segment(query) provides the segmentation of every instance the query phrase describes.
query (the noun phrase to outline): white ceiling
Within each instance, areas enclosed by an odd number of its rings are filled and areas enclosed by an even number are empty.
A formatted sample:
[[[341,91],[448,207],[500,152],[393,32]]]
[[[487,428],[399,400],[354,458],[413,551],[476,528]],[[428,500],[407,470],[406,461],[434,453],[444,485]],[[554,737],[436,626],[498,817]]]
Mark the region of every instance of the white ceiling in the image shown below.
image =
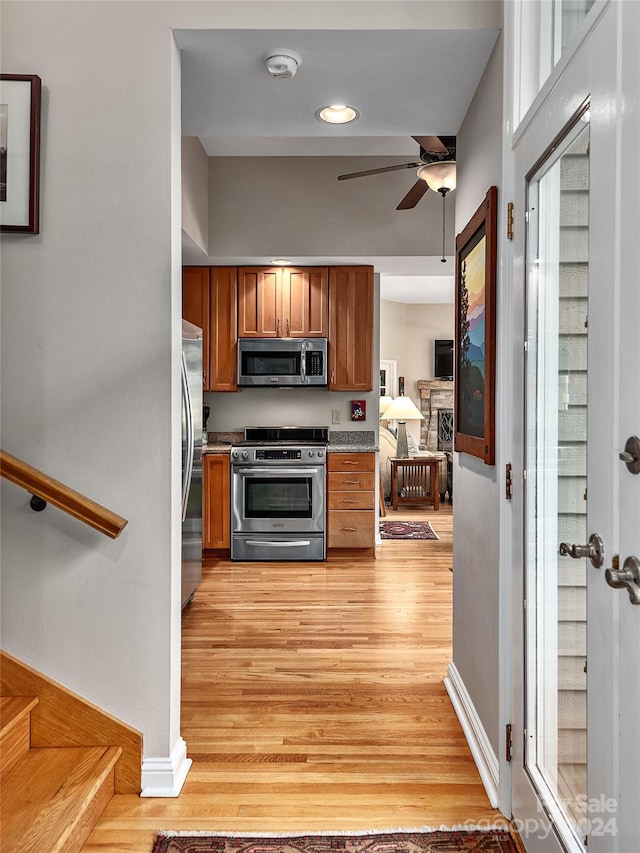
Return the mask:
[[[177,30],[175,36],[182,55],[182,135],[198,137],[209,156],[363,156],[363,169],[367,168],[367,155],[398,155],[398,164],[418,160],[418,146],[411,135],[456,135],[498,36],[498,29],[381,30]],[[366,258],[359,261],[373,264],[381,274],[381,285],[396,294],[396,301],[452,301],[453,277],[443,277],[439,258]],[[271,79],[261,59],[271,48],[291,48],[303,57],[295,78],[288,80]],[[360,110],[360,118],[350,125],[330,126],[315,119],[316,109],[333,103],[348,103]],[[240,263],[263,263],[261,259],[244,259]],[[309,259],[293,258],[297,264],[312,263]],[[404,285],[398,280],[412,269]],[[384,284],[386,275],[394,276],[394,281]],[[355,180],[377,180],[375,176]],[[442,296],[450,291],[450,300]]]

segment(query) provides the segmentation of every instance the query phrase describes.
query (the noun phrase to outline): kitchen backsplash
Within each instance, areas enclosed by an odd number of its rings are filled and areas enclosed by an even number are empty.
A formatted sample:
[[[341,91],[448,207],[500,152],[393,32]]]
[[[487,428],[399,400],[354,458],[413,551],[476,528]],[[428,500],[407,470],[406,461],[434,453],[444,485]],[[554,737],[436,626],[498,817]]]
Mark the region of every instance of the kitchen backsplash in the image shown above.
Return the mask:
[[[205,393],[204,397],[211,410],[208,426],[208,431],[223,432],[236,432],[248,426],[327,426],[332,430],[340,430],[349,432],[376,431],[378,424],[378,392],[329,392],[325,389],[300,388],[286,389],[256,388],[246,388],[236,393]],[[352,404],[354,400],[365,401],[366,420],[351,421]],[[334,412],[339,412],[341,420],[335,423]]]

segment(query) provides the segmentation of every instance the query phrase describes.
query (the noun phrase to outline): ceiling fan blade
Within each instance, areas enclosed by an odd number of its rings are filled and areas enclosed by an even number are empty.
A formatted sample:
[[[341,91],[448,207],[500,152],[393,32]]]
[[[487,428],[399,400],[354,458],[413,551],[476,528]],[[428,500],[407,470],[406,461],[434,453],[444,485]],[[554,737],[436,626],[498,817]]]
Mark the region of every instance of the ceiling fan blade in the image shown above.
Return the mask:
[[[339,175],[337,179],[341,181],[349,179],[399,170],[417,168],[423,164],[420,162],[411,162],[413,163],[408,163],[368,170],[341,175]]]
[[[404,210],[414,208],[429,188],[428,184],[423,180],[420,179],[415,183],[397,206],[395,210]]]
[[[411,136],[425,151],[430,152],[446,154],[448,153],[448,149],[438,136]]]

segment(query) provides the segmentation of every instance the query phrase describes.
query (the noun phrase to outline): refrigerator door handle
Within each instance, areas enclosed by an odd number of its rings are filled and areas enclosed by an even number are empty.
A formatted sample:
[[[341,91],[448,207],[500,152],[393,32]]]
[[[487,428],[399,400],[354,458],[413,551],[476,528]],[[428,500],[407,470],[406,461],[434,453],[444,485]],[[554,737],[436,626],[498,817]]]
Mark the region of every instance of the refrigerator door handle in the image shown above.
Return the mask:
[[[187,370],[184,353],[183,352],[181,367],[182,402],[185,419],[186,441],[186,449],[182,487],[182,522],[186,519],[188,497],[190,488],[193,470],[195,439],[194,433],[193,414],[187,374]]]

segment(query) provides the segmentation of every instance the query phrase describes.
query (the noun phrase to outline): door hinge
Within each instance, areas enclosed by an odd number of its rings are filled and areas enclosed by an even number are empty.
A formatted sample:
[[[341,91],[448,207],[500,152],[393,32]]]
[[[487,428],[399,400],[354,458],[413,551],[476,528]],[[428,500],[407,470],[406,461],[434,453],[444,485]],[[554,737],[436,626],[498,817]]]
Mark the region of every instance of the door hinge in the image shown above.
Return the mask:
[[[508,723],[505,727],[505,757],[507,762],[512,762],[512,724]]]
[[[512,240],[514,235],[513,227],[514,217],[514,204],[510,201],[507,205],[507,239]]]
[[[511,463],[507,463],[505,467],[506,468],[505,481],[505,496],[507,500],[512,500],[512,467]]]

